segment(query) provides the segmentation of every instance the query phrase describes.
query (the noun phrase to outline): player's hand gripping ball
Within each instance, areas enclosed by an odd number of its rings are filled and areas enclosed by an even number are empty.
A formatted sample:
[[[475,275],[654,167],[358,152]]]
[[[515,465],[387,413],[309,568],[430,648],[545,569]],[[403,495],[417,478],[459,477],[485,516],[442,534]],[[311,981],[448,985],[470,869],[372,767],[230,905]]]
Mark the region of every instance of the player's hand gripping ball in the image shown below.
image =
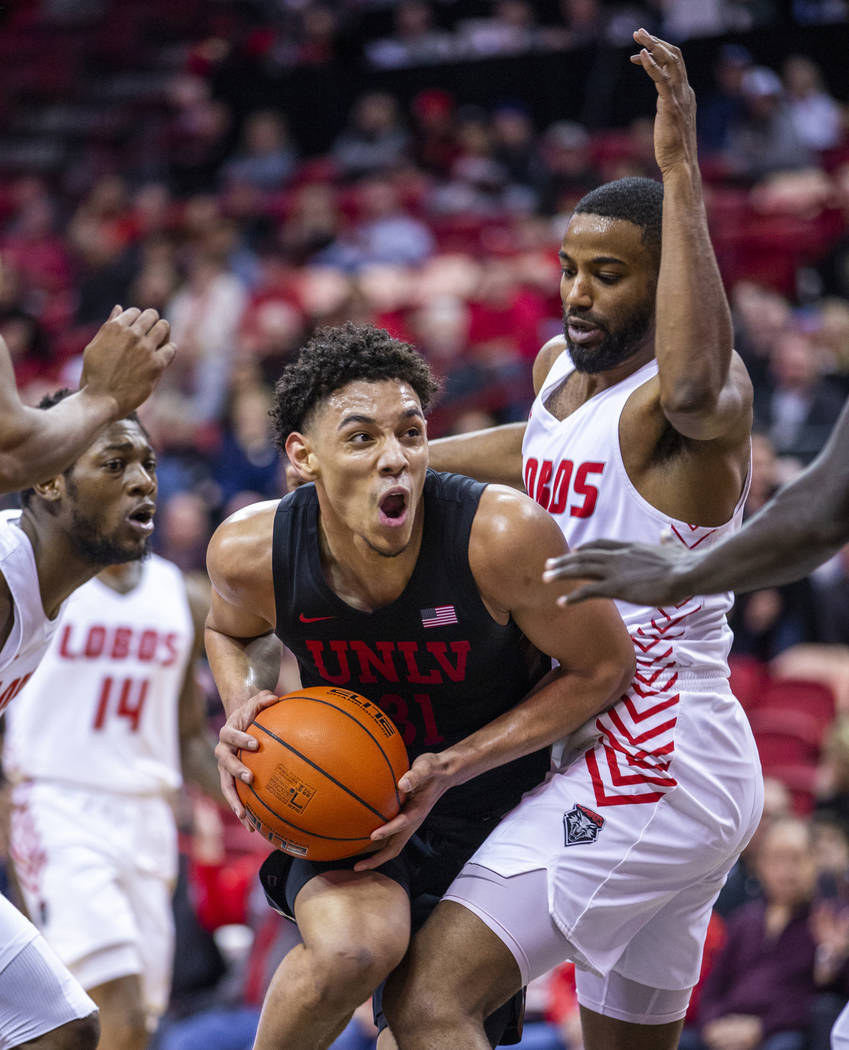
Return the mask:
[[[274,704],[260,711],[246,731],[259,742],[256,752],[240,751],[240,759],[254,775],[250,785],[236,780],[237,792],[251,823],[273,845],[291,855],[312,860],[337,860],[368,851],[378,845],[370,841],[370,833],[396,816],[403,802],[396,783],[409,767],[405,745],[394,723],[378,706],[357,693],[333,687],[310,687],[285,695]]]

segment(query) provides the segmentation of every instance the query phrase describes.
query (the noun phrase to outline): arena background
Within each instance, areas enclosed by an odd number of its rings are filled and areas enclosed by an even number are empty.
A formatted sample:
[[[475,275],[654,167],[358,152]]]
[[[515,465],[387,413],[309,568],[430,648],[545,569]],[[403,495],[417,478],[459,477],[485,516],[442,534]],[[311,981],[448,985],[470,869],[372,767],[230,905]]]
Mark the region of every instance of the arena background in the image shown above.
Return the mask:
[[[157,307],[171,320],[181,353],[143,414],[161,454],[157,549],[189,572],[203,576],[206,541],[220,519],[242,505],[283,492],[286,476],[266,430],[270,389],[281,367],[316,326],[351,319],[372,321],[419,345],[445,383],[431,422],[432,436],[524,417],[530,403],[530,366],[537,347],[561,328],[556,250],[571,206],[598,182],[628,174],[658,175],[650,145],[655,89],[628,61],[630,32],[641,25],[681,45],[699,104],[702,166],[712,235],[734,313],[736,345],[750,367],[756,391],[756,433],[750,514],[821,449],[849,389],[849,6],[842,0],[661,0],[615,3],[598,0],[383,0],[315,3],[305,0],[22,0],[0,4],[0,323],[26,400],[79,379],[80,352],[115,303]],[[820,892],[849,907],[849,551],[800,584],[747,595],[734,608],[733,682],[752,719],[778,802],[816,823]],[[180,800],[185,876],[176,904],[180,933],[172,1010],[154,1046],[246,1049],[265,982],[281,947],[282,927],[255,896],[258,845],[227,817],[187,792]],[[568,967],[533,991],[530,1015],[540,1023],[522,1046],[579,1048]],[[849,994],[849,971],[811,1002],[810,1050],[823,1048],[825,1021]],[[706,960],[712,963],[734,901],[717,912]],[[212,733],[222,717],[207,670],[203,670]],[[740,900],[759,892],[752,868],[737,872]],[[209,1018],[209,1032],[184,1035],[177,1021]],[[345,1046],[369,1046],[365,1026]]]

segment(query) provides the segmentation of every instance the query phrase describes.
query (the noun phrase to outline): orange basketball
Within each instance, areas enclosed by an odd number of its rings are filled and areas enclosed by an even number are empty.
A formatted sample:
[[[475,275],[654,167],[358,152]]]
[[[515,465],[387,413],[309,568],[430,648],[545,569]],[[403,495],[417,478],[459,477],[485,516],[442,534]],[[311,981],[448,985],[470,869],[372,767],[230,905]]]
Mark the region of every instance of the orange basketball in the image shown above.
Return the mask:
[[[401,803],[396,781],[410,767],[404,743],[392,720],[376,705],[355,692],[333,687],[311,687],[288,694],[258,714],[247,731],[260,743],[256,752],[241,751],[240,760],[253,772],[253,783],[236,782],[237,790],[252,825],[276,847],[289,854],[312,860],[338,860],[370,849],[370,833],[398,814]]]

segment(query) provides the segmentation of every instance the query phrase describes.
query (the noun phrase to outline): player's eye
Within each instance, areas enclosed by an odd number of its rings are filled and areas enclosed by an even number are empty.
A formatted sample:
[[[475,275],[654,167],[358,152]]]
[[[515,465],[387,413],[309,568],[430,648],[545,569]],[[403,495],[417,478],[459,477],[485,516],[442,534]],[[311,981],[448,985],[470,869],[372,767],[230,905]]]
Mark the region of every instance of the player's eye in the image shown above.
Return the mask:
[[[601,281],[606,284],[615,284],[621,279],[622,275],[618,273],[601,273],[597,275]]]

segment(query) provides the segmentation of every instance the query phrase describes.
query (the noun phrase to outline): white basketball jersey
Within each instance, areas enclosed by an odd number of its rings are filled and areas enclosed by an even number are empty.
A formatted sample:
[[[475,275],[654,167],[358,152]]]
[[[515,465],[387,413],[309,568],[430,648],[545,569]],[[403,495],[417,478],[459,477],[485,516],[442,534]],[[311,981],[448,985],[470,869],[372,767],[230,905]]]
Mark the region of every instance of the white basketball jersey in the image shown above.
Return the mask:
[[[549,412],[545,402],[575,368],[566,350],[556,360],[534,401],[523,445],[524,477],[527,492],[556,518],[571,548],[603,538],[656,544],[668,532],[689,549],[706,548],[740,527],[746,492],[742,494],[730,520],[717,528],[671,519],[645,500],[626,474],[619,442],[620,416],[631,393],[658,373],[653,359],[619,383],[595,395],[561,421]],[[726,594],[692,597],[672,607],[651,608],[616,602],[636,648],[637,675],[621,701],[569,740],[570,757],[596,742],[599,746],[587,757],[602,806],[610,788],[609,804],[655,798],[675,782],[668,767],[674,750],[679,699],[686,677],[728,677],[727,657],[732,637],[726,618],[734,596]]]
[[[192,647],[194,632],[184,579],[178,567],[155,555],[143,562],[140,583],[128,593],[119,593],[95,577],[68,598],[49,650],[19,697],[18,709],[7,721],[4,762],[12,778],[70,782],[115,792],[153,795],[173,790],[181,784],[178,723],[178,701]]]
[[[14,619],[10,633],[0,652],[0,712],[19,693],[43,657],[58,626],[59,617],[49,620],[43,609],[33,549],[28,538],[19,526],[21,512],[17,510],[0,512],[0,573],[5,579],[11,593]]]

